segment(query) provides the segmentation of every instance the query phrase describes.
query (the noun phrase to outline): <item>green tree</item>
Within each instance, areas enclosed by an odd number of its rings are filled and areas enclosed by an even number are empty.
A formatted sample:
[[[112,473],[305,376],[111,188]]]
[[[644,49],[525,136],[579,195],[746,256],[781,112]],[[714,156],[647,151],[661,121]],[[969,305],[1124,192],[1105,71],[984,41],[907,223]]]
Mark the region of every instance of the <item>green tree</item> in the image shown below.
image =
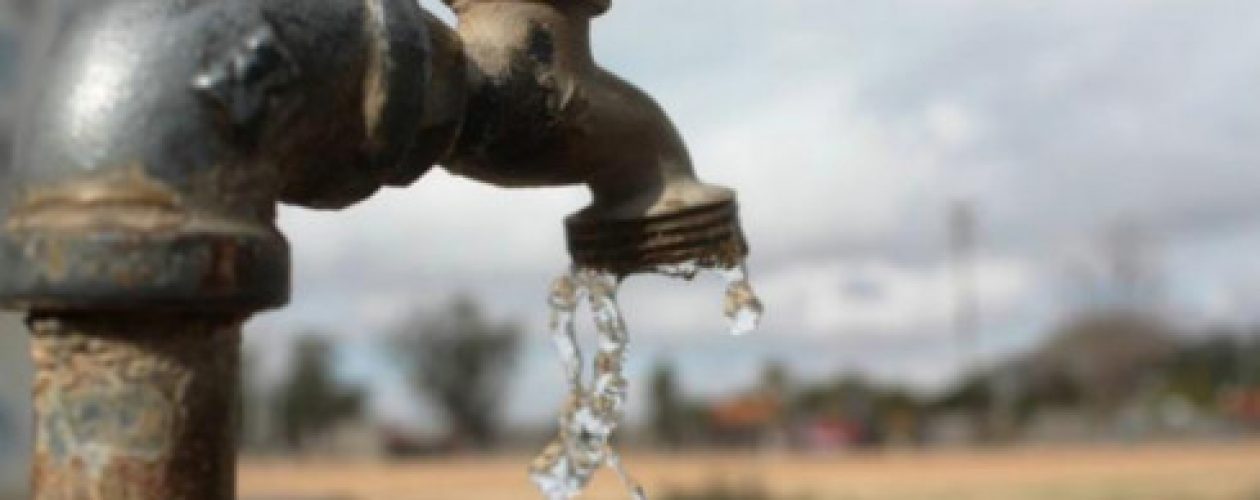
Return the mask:
[[[331,367],[332,348],[326,339],[313,336],[305,336],[295,346],[294,359],[290,374],[278,393],[277,400],[280,433],[285,445],[292,451],[299,451],[309,444],[310,438],[328,431],[338,424],[362,416],[362,391],[345,387],[335,380]]]
[[[247,346],[242,351],[240,374],[241,379],[239,433],[240,431],[240,446],[247,451],[256,451],[276,446],[279,440],[267,431],[275,427],[274,408],[267,403],[269,395],[265,389],[265,385],[259,372],[259,356]]]
[[[652,409],[651,424],[654,435],[662,444],[672,447],[679,447],[683,442],[687,420],[687,410],[678,387],[676,368],[672,362],[661,360],[655,365],[651,378],[651,393]]]
[[[460,442],[467,442],[480,449],[490,448],[498,443],[500,423],[498,417],[519,347],[520,326],[512,323],[497,324],[486,319],[478,304],[469,297],[460,297],[444,310],[432,315],[417,315],[405,323],[393,343],[409,368],[412,385],[419,395],[426,396],[439,405],[446,415],[452,432]]]

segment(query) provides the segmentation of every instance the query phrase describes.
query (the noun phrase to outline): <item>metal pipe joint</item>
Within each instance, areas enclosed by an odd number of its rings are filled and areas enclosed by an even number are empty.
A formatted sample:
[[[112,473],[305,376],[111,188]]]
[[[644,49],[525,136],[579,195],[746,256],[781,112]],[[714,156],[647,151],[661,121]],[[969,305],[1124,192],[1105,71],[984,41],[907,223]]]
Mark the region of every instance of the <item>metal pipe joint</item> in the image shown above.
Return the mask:
[[[596,65],[590,49],[590,20],[610,9],[610,0],[447,0],[460,19],[454,30],[409,0],[64,0],[42,4],[48,23],[16,142],[15,159],[0,174],[0,306],[29,311],[35,329],[37,441],[36,498],[230,498],[239,325],[252,312],[285,304],[289,293],[289,250],[274,221],[278,202],[331,210],[363,201],[382,187],[410,185],[436,164],[463,176],[507,187],[589,185],[594,203],[567,219],[569,246],[576,263],[625,275],[683,262],[732,267],[747,253],[732,191],[698,181],[685,145],[663,110],[648,95]]]

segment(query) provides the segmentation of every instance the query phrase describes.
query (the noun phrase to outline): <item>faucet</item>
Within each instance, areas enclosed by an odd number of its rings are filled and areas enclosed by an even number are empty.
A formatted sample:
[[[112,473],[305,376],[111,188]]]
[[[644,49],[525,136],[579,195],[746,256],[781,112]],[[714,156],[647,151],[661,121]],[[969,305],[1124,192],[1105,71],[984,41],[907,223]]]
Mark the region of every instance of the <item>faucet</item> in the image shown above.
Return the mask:
[[[564,221],[574,264],[625,275],[681,263],[732,267],[748,253],[733,191],[698,181],[684,142],[660,106],[647,94],[596,65],[590,46],[590,20],[610,9],[610,0],[445,0],[460,19],[454,30],[411,0],[62,0],[44,5],[49,23],[17,136],[14,159],[0,177],[0,306],[27,312],[36,367],[34,498],[234,499],[235,425],[241,324],[253,313],[286,304],[289,292],[289,245],[275,224],[277,202],[319,209],[342,209],[364,200],[386,186],[409,186],[436,164],[457,175],[505,187],[588,185],[593,202]]]
[[[737,218],[734,194],[730,190],[698,182],[684,141],[659,105],[647,94],[596,64],[590,46],[590,20],[609,9],[611,0],[447,0],[459,17],[458,33],[470,68],[470,94],[465,124],[454,149],[442,164],[453,173],[504,186],[588,185],[594,203],[566,220],[569,248],[576,263],[624,274],[650,270],[655,266],[692,260],[711,265],[731,265],[746,253]]]

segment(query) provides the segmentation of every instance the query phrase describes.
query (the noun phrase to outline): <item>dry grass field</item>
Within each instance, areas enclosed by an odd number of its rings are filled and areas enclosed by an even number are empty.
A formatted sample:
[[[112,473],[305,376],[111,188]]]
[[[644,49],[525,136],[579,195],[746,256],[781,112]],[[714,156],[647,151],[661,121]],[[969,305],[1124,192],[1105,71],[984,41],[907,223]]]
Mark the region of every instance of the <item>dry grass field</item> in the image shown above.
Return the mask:
[[[1260,500],[1260,442],[1225,444],[1173,444],[1132,446],[1050,447],[963,451],[887,452],[830,457],[766,455],[630,456],[627,461],[655,499],[689,498],[715,484],[769,491],[775,500],[960,499],[1022,500],[1026,499],[1171,500],[1223,499]],[[488,459],[466,458],[456,460],[392,464],[312,462],[303,464],[245,461],[241,476],[242,500],[356,500],[533,499],[538,497],[523,475],[524,457],[499,457]],[[626,499],[612,473],[602,473],[587,499]]]

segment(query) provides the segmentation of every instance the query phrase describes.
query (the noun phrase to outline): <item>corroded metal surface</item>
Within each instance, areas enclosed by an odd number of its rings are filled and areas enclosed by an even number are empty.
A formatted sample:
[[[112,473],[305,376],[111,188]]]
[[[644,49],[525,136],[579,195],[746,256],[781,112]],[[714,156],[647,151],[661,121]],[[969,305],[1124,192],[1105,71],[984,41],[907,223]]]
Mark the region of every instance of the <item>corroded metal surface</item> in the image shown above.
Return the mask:
[[[576,261],[626,274],[653,268],[655,264],[697,261],[732,262],[748,250],[739,231],[733,191],[698,181],[687,148],[669,117],[648,94],[597,65],[590,46],[591,19],[611,7],[608,0],[447,0],[460,17],[458,30],[473,72],[466,120],[457,145],[444,165],[454,173],[505,186],[538,186],[586,184],[593,194],[593,204],[569,220],[570,248]],[[694,231],[680,239],[662,233],[655,227],[685,220]],[[716,205],[725,206],[726,218],[691,217],[692,212]]]
[[[748,251],[747,244],[739,224],[738,209],[733,199],[660,216],[618,221],[585,218],[580,215],[570,217],[566,222],[569,249],[575,263],[585,268],[604,270],[623,275],[638,272],[654,272],[667,265],[685,263],[704,268],[732,268],[744,261]]]
[[[14,163],[0,171],[0,306],[35,311],[37,454],[33,476],[37,499],[231,499],[239,323],[245,315],[287,302],[290,252],[275,224],[277,202],[320,208],[342,208],[367,198],[385,185],[406,185],[440,163],[454,173],[505,186],[588,185],[595,201],[567,221],[571,250],[578,264],[626,275],[666,264],[732,265],[747,253],[733,191],[698,181],[684,142],[665,112],[649,95],[597,65],[590,49],[590,21],[610,8],[611,0],[446,0],[460,17],[457,31],[424,12],[414,0],[67,0],[48,3],[50,31],[27,102]]]
[[[733,199],[732,191],[698,181],[686,145],[668,116],[648,94],[597,65],[590,46],[591,19],[611,8],[608,0],[448,0],[460,19],[454,32],[411,0],[214,0],[203,2],[156,0],[70,0],[58,3],[55,33],[40,60],[42,87],[32,90],[14,164],[0,180],[0,270],[0,303],[9,307],[75,309],[143,307],[257,309],[281,305],[288,299],[288,249],[274,222],[277,201],[319,208],[341,208],[365,199],[385,185],[408,185],[438,161],[454,173],[505,186],[589,185],[594,202],[574,218],[589,224],[653,223]],[[683,257],[715,249],[707,258],[722,260],[736,242],[694,246]],[[617,271],[629,272],[653,263],[629,261]],[[723,231],[727,220],[704,231]]]
[[[36,432],[32,482],[35,500],[218,500],[234,498],[234,464],[238,376],[239,320],[226,320],[199,316],[81,315],[34,318],[32,352],[35,365],[34,400]]]
[[[39,84],[27,91],[14,161],[0,172],[0,305],[14,308],[107,309],[142,307],[255,310],[283,305],[289,296],[288,247],[274,225],[277,201],[323,208],[342,207],[366,198],[383,185],[419,177],[446,148],[427,153],[413,148],[425,131],[437,136],[460,120],[422,119],[430,99],[430,36],[424,12],[413,0],[216,0],[189,2],[162,0],[69,0],[48,3],[49,38],[34,51]],[[462,106],[451,106],[444,113],[462,112]]]

